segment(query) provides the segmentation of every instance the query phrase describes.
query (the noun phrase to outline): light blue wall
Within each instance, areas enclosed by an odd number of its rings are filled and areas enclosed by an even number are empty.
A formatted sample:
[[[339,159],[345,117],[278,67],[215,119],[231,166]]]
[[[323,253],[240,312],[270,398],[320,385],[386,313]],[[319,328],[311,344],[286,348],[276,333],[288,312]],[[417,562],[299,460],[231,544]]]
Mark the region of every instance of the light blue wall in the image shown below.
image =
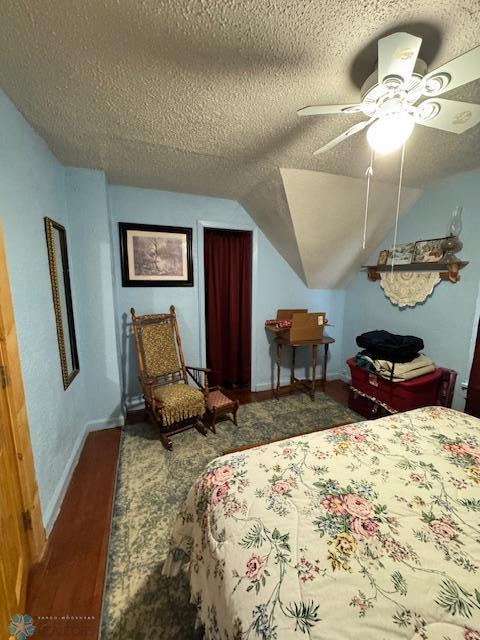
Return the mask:
[[[130,307],[134,306],[138,314],[167,311],[171,303],[175,304],[180,325],[186,360],[193,365],[206,364],[200,362],[200,323],[199,292],[197,241],[197,221],[220,223],[228,228],[230,224],[251,225],[252,229],[256,228],[252,220],[241,206],[235,201],[161,191],[122,187],[108,187],[112,227],[116,288],[117,314],[120,336],[120,351],[122,355],[122,374],[129,404],[139,400],[140,391],[137,379],[138,374],[133,343],[129,336],[128,323]],[[122,288],[121,279],[118,233],[118,222],[128,222],[193,227],[194,273],[194,287],[164,288],[158,287],[144,288]],[[270,387],[272,375],[272,358],[269,341],[264,328],[264,320],[275,316],[277,308],[303,306],[312,310],[326,310],[334,326],[331,330],[333,336],[341,340],[344,297],[343,291],[317,291],[308,289],[258,229],[258,287],[253,326],[257,341],[256,366],[257,378],[254,382],[257,389]],[[329,374],[339,373],[340,368],[341,344],[332,347]]]
[[[82,340],[79,350],[81,369],[85,374],[85,420],[88,430],[118,425],[124,422],[120,405],[121,395],[116,333],[110,228],[108,212],[105,174],[101,171],[68,168],[66,172],[66,187],[70,235],[70,253],[73,265],[72,276],[78,292],[79,303],[75,320],[82,330]]]
[[[459,204],[463,206],[464,227],[461,238],[464,244],[460,257],[471,262],[461,273],[461,280],[456,284],[441,282],[425,302],[413,308],[399,309],[385,297],[379,283],[370,282],[365,273],[360,273],[348,288],[346,294],[343,349],[343,360],[357,352],[355,337],[362,332],[377,329],[385,329],[395,333],[417,335],[424,340],[426,352],[437,364],[458,370],[458,377],[455,406],[460,409],[464,409],[464,397],[459,384],[467,379],[470,365],[469,351],[480,278],[480,172],[470,172],[442,180],[426,191],[407,215],[400,220],[398,243],[445,236],[451,211]],[[375,265],[380,249],[391,246],[393,239],[392,233],[367,261]]]
[[[0,92],[0,216],[5,232],[7,258],[11,284],[32,443],[44,520],[48,524],[54,515],[66,478],[70,471],[73,458],[83,438],[85,423],[84,381],[86,376],[82,370],[67,390],[63,389],[58,350],[44,228],[44,215],[52,218],[69,229],[66,205],[65,180],[64,169],[53,156],[45,143],[29,126],[4,93]],[[79,314],[79,291],[73,286],[74,313]],[[82,340],[82,327],[77,325],[77,338],[80,345]],[[71,264],[72,272],[76,266]]]

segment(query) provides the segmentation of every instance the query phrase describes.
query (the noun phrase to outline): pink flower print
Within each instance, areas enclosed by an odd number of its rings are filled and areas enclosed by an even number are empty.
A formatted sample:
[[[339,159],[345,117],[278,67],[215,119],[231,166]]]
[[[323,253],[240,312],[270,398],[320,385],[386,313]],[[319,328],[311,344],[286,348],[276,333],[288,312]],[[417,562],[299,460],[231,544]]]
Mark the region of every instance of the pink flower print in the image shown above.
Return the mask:
[[[476,461],[480,461],[480,449],[478,446],[467,444],[469,443],[465,443],[461,446],[463,446],[463,450],[465,453],[465,455],[470,455]]]
[[[342,427],[345,434],[349,435],[353,435],[357,433],[358,433],[358,427],[355,425],[347,425]]]
[[[365,440],[365,435],[361,433],[354,433],[356,434],[351,434],[348,436],[350,441],[355,442],[364,442]]]
[[[222,485],[227,482],[229,482],[233,474],[233,469],[229,466],[225,465],[220,467],[215,470],[214,475],[215,476],[213,481],[215,485]]]
[[[345,508],[348,513],[354,517],[360,518],[364,519],[369,517],[372,511],[372,507],[370,503],[364,498],[358,495],[353,494],[349,494],[344,497],[344,502]]]
[[[328,513],[337,516],[343,516],[346,512],[344,501],[342,496],[331,496],[331,495],[324,498],[321,503]]]
[[[222,485],[215,485],[212,493],[211,500],[212,504],[215,506],[222,501],[224,497],[228,494],[229,488],[229,483],[226,483]]]
[[[290,458],[293,457],[294,451],[294,449],[290,447],[285,447],[282,452],[284,457],[286,458]]]
[[[212,471],[210,471],[203,476],[201,483],[203,488],[207,488],[207,489],[211,488],[214,484],[215,473]]]
[[[252,554],[246,565],[246,575],[252,582],[260,579],[264,573],[265,561],[262,557],[256,554]]]
[[[475,459],[480,459],[480,448],[470,444],[466,443],[452,443],[444,445],[444,449],[451,455],[458,457],[464,457],[468,455],[472,456]]]
[[[352,533],[353,533],[367,537],[373,537],[377,532],[378,528],[378,524],[373,519],[369,518],[364,519],[362,518],[355,517],[350,520],[351,529]]]
[[[416,436],[413,434],[408,432],[403,434],[400,437],[400,441],[403,442],[411,442],[416,440]]]
[[[442,520],[433,520],[430,524],[431,529],[435,534],[440,536],[447,540],[452,540],[457,534],[457,530],[449,523]]]
[[[280,495],[282,495],[286,493],[291,489],[291,484],[287,481],[276,481],[272,486],[272,491]]]
[[[354,425],[342,425],[344,426],[335,427],[329,430],[329,433],[333,434],[337,436],[350,436],[355,434],[358,433],[358,428]]]
[[[411,473],[410,475],[410,479],[414,482],[421,482],[423,478],[422,477],[420,474],[416,473]]]
[[[464,640],[480,640],[480,632],[469,628],[465,628],[464,633]]]

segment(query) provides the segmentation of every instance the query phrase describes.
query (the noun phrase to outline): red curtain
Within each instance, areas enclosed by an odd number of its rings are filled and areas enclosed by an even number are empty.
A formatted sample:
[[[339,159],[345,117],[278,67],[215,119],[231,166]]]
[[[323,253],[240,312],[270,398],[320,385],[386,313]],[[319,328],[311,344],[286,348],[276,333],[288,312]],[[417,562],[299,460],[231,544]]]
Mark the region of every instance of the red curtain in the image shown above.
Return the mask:
[[[205,229],[204,240],[206,331],[207,366],[213,370],[208,379],[214,385],[220,385],[229,388],[236,386],[249,386],[251,363],[251,290],[252,268],[252,233],[212,229]]]
[[[465,412],[469,414],[480,418],[480,324],[477,333],[476,343],[474,356],[469,379]]]

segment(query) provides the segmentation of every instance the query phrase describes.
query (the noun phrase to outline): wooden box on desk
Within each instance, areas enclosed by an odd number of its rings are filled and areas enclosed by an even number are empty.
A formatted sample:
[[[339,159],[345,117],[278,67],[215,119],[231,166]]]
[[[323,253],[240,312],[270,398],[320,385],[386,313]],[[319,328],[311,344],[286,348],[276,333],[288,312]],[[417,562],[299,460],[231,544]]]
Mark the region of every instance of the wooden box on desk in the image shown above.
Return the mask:
[[[305,309],[279,309],[277,312],[277,320],[292,320],[291,328],[280,330],[277,336],[290,343],[296,343],[306,341],[322,340],[323,336],[326,312],[316,312],[310,313]]]

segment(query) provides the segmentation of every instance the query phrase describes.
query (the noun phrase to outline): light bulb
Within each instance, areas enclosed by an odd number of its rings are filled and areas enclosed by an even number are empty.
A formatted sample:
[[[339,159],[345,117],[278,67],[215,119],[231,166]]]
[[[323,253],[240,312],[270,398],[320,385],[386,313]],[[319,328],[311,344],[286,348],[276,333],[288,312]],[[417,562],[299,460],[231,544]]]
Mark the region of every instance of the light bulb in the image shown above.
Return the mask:
[[[412,117],[407,112],[400,112],[381,117],[371,125],[367,131],[367,139],[370,146],[374,151],[382,155],[387,154],[396,150],[402,146],[410,136],[413,130],[415,123]]]

